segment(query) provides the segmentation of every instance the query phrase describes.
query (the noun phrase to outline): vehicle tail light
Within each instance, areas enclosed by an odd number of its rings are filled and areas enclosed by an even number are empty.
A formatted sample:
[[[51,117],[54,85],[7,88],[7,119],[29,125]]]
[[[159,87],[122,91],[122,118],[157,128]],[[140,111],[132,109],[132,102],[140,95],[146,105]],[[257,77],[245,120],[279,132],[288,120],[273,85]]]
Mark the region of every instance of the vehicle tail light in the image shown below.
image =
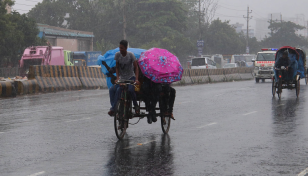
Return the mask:
[[[208,68],[208,64],[206,64],[206,68]]]
[[[283,76],[279,75],[279,79],[280,78]]]

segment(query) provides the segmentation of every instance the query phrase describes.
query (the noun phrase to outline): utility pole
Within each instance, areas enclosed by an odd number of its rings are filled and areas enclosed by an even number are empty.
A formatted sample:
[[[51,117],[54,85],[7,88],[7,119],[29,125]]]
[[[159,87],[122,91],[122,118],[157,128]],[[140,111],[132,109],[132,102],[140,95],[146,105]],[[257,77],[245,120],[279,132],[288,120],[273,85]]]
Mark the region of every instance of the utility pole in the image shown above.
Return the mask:
[[[271,16],[270,25],[272,25],[272,13]],[[273,31],[271,27],[271,36],[273,36]]]
[[[280,14],[280,20],[282,24],[282,14]]]
[[[123,39],[126,40],[126,20],[125,5],[125,0],[123,0]]]
[[[249,20],[253,19],[252,18],[252,16],[250,17],[251,12],[252,14],[252,9],[250,12],[249,7],[248,5],[247,10],[247,16],[245,16],[247,17],[243,16],[247,21],[247,27],[246,42],[246,53],[249,54],[249,42],[248,44],[249,36]]]
[[[201,22],[201,0],[199,0],[199,14],[198,12],[199,18],[199,33],[200,31],[199,39],[201,40],[202,39],[202,35]]]

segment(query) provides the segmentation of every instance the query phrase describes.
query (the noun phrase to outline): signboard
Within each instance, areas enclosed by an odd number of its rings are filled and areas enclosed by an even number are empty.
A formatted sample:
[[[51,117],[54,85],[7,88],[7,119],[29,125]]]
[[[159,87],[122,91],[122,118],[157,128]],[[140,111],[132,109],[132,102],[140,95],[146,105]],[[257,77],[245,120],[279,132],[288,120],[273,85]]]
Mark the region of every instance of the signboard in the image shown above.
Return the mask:
[[[204,40],[198,40],[197,43],[197,47],[203,47],[204,45]]]
[[[204,40],[198,40],[197,42],[198,54],[200,57],[203,53]]]
[[[249,54],[249,47],[246,47],[246,53]]]

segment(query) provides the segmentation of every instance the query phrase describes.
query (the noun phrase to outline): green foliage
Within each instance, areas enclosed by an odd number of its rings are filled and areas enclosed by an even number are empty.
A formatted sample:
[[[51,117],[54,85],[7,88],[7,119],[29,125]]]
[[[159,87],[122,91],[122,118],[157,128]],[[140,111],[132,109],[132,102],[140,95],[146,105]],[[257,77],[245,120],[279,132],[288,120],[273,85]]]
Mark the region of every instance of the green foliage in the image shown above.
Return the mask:
[[[207,51],[208,53],[215,54],[215,53],[228,54],[241,53],[244,48],[245,48],[245,44],[242,41],[239,35],[232,26],[230,26],[228,21],[223,22],[219,19],[217,19],[212,22],[208,29],[207,37],[207,41],[209,42],[206,43]]]
[[[196,52],[193,43],[183,34],[187,29],[187,11],[184,7],[183,3],[177,0],[127,0],[124,5],[122,0],[99,0],[95,1],[83,0],[78,0],[74,2],[61,0],[51,2],[46,0],[32,9],[28,15],[33,18],[39,23],[63,27],[64,17],[66,13],[70,14],[65,27],[72,29],[86,31],[93,31],[95,36],[94,41],[96,48],[103,51],[114,48],[108,48],[118,46],[118,42],[123,38],[123,10],[125,10],[127,27],[126,29],[127,37],[131,47],[140,47],[144,48],[161,47],[167,49],[180,57]]]
[[[26,47],[43,43],[45,42],[44,39],[40,39],[37,37],[38,31],[36,23],[25,15],[21,15],[17,12],[13,12],[7,15],[5,9],[6,5],[10,5],[13,3],[7,0],[3,2],[0,1],[0,57],[1,55],[0,61],[0,65],[3,66],[11,65],[12,66],[17,65],[22,53]]]
[[[273,22],[269,27],[270,30],[274,32],[272,34],[270,37],[266,38],[262,42],[264,46],[269,47],[279,47],[288,45],[289,46],[295,46],[293,47],[302,46],[307,46],[308,44],[307,40],[303,37],[296,34],[297,31],[300,30],[305,29],[305,27],[301,26],[289,21],[284,23],[284,21],[282,22]]]

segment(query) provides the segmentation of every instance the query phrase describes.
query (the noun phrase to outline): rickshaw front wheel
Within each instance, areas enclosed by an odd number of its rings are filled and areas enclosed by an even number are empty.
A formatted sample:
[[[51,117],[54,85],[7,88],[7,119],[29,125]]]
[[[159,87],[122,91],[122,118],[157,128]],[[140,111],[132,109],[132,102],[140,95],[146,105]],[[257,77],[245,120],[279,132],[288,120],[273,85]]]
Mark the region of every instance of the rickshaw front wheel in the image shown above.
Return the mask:
[[[300,80],[299,78],[296,82],[295,87],[296,85],[296,95],[298,99],[300,92]]]
[[[275,78],[273,78],[272,81],[272,96],[275,97],[276,91],[276,85]]]
[[[305,82],[307,86],[308,83],[308,69],[306,69],[305,72]]]
[[[116,112],[114,118],[114,125],[115,131],[117,138],[121,140],[124,136],[126,132],[127,126],[127,122],[124,111],[125,106],[124,105],[124,101],[120,100],[117,103],[116,108]]]

